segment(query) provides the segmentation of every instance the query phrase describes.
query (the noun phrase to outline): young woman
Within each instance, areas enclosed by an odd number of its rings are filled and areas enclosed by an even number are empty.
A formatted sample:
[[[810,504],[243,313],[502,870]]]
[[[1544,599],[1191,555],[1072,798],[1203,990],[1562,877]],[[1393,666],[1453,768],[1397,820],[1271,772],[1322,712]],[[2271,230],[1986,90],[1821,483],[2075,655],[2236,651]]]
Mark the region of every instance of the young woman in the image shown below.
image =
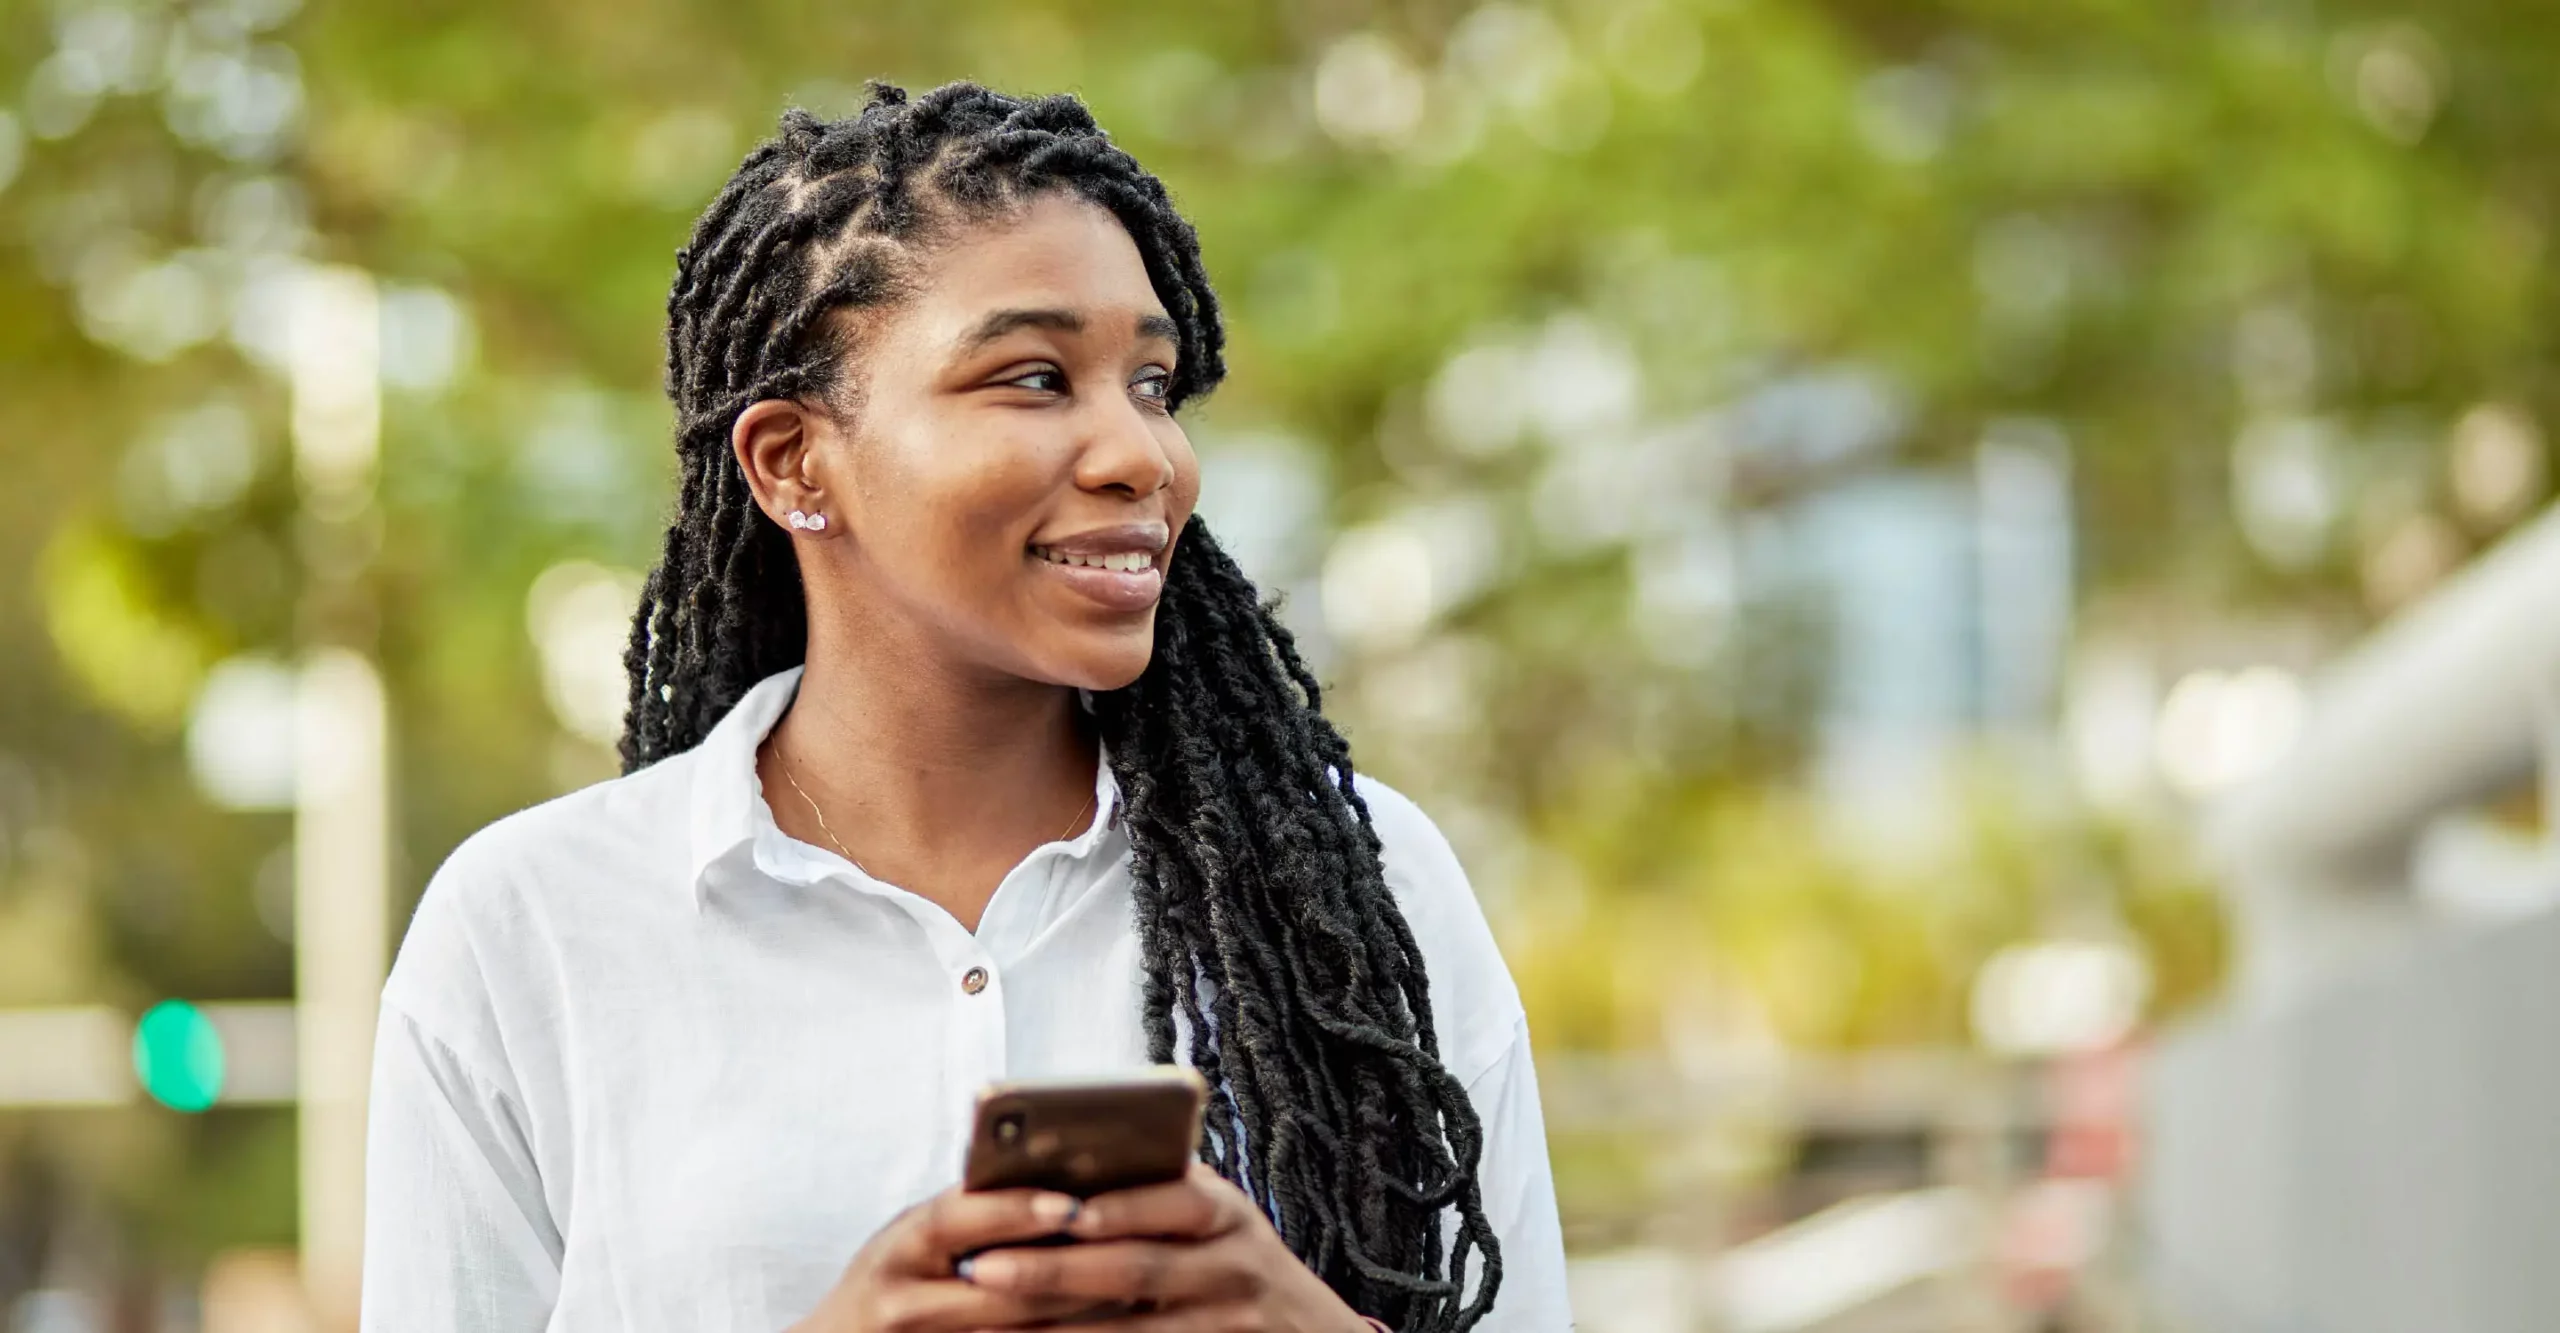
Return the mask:
[[[678,254],[667,348],[681,478],[677,511],[632,628],[624,776],[502,821],[465,842],[428,886],[383,997],[372,1113],[364,1325],[371,1329],[961,1330],[1017,1328],[1100,1314],[1112,1330],[1560,1330],[1570,1323],[1537,1091],[1518,997],[1448,844],[1413,804],[1354,770],[1286,631],[1192,513],[1200,475],[1176,412],[1222,378],[1222,328],[1191,225],[1072,97],[1018,100],[960,83],[915,99],[883,86],[859,117],[827,123],[797,110],[744,163]],[[1181,1183],[1096,1197],[956,1189],[974,1093],[1000,1077],[1112,1073],[1167,1060],[1194,1066],[1213,1088],[1201,1164]]]

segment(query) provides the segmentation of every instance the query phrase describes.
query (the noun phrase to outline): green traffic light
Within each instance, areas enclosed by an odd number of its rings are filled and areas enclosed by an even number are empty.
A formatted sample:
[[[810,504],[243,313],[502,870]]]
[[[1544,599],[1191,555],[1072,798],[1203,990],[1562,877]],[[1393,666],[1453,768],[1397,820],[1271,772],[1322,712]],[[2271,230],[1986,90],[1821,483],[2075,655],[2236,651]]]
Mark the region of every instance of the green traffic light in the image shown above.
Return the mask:
[[[225,1057],[220,1033],[200,1010],[185,1001],[172,999],[156,1004],[139,1019],[134,1034],[134,1063],[141,1084],[152,1097],[175,1110],[192,1113],[204,1111],[219,1098],[225,1074]]]

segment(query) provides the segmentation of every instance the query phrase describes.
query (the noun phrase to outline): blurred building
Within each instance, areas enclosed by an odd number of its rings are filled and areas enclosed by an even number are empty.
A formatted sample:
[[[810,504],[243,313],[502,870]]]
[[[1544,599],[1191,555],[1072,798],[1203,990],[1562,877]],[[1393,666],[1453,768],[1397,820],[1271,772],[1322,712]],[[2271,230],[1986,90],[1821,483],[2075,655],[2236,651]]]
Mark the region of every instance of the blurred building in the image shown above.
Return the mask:
[[[1956,468],[1870,472],[1819,490],[1772,518],[1746,548],[1745,583],[1750,603],[1805,609],[1818,639],[1818,699],[1811,778],[1855,841],[1890,854],[1955,835],[1957,766],[1986,736],[2047,745],[2073,621],[2073,524],[2067,451],[2053,429],[2013,424],[1981,442],[1970,475]]]

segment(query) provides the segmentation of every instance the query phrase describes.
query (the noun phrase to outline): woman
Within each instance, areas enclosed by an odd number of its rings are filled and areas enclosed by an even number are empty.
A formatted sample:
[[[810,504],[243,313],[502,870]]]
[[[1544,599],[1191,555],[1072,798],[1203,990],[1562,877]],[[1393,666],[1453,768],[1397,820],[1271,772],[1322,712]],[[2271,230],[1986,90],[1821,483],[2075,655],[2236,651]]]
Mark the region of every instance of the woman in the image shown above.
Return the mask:
[[[501,821],[458,848],[427,889],[384,994],[371,1127],[365,1326],[376,1329],[958,1330],[1026,1327],[1078,1315],[1115,1329],[1548,1330],[1566,1327],[1561,1252],[1527,1036],[1517,996],[1448,845],[1410,802],[1354,771],[1287,633],[1193,514],[1199,469],[1175,412],[1221,379],[1222,328],[1191,226],[1072,97],[1020,101],[961,83],[914,100],[883,86],[859,117],[828,123],[796,110],[742,165],[677,256],[667,367],[682,478],[677,512],[633,624],[624,776]],[[955,1189],[974,1093],[999,1077],[1106,1073],[1179,1059],[1213,1088],[1202,1162],[1184,1182],[1094,1198]]]

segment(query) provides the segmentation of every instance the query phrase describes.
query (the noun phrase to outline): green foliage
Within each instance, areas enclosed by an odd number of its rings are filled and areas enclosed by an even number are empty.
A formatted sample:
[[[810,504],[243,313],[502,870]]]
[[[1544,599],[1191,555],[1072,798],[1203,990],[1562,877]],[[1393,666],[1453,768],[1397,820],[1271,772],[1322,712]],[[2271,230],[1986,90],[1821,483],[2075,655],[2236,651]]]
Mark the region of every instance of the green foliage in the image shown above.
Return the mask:
[[[1929,848],[1874,847],[1799,796],[1776,789],[1712,783],[1683,789],[1592,787],[1587,800],[1557,811],[1541,840],[1554,859],[1532,872],[1541,891],[1516,908],[1502,940],[1546,1051],[1670,1052],[1694,1042],[1745,1050],[1775,1040],[1800,1049],[1969,1045],[1971,984],[1982,963],[2003,946],[2056,933],[2121,934],[2137,944],[2155,970],[2150,1018],[2163,1022],[2208,997],[2221,974],[2225,933],[2216,895],[2159,837],[2071,813],[2034,810],[2000,787],[1979,786],[1958,816],[1964,826]]]

